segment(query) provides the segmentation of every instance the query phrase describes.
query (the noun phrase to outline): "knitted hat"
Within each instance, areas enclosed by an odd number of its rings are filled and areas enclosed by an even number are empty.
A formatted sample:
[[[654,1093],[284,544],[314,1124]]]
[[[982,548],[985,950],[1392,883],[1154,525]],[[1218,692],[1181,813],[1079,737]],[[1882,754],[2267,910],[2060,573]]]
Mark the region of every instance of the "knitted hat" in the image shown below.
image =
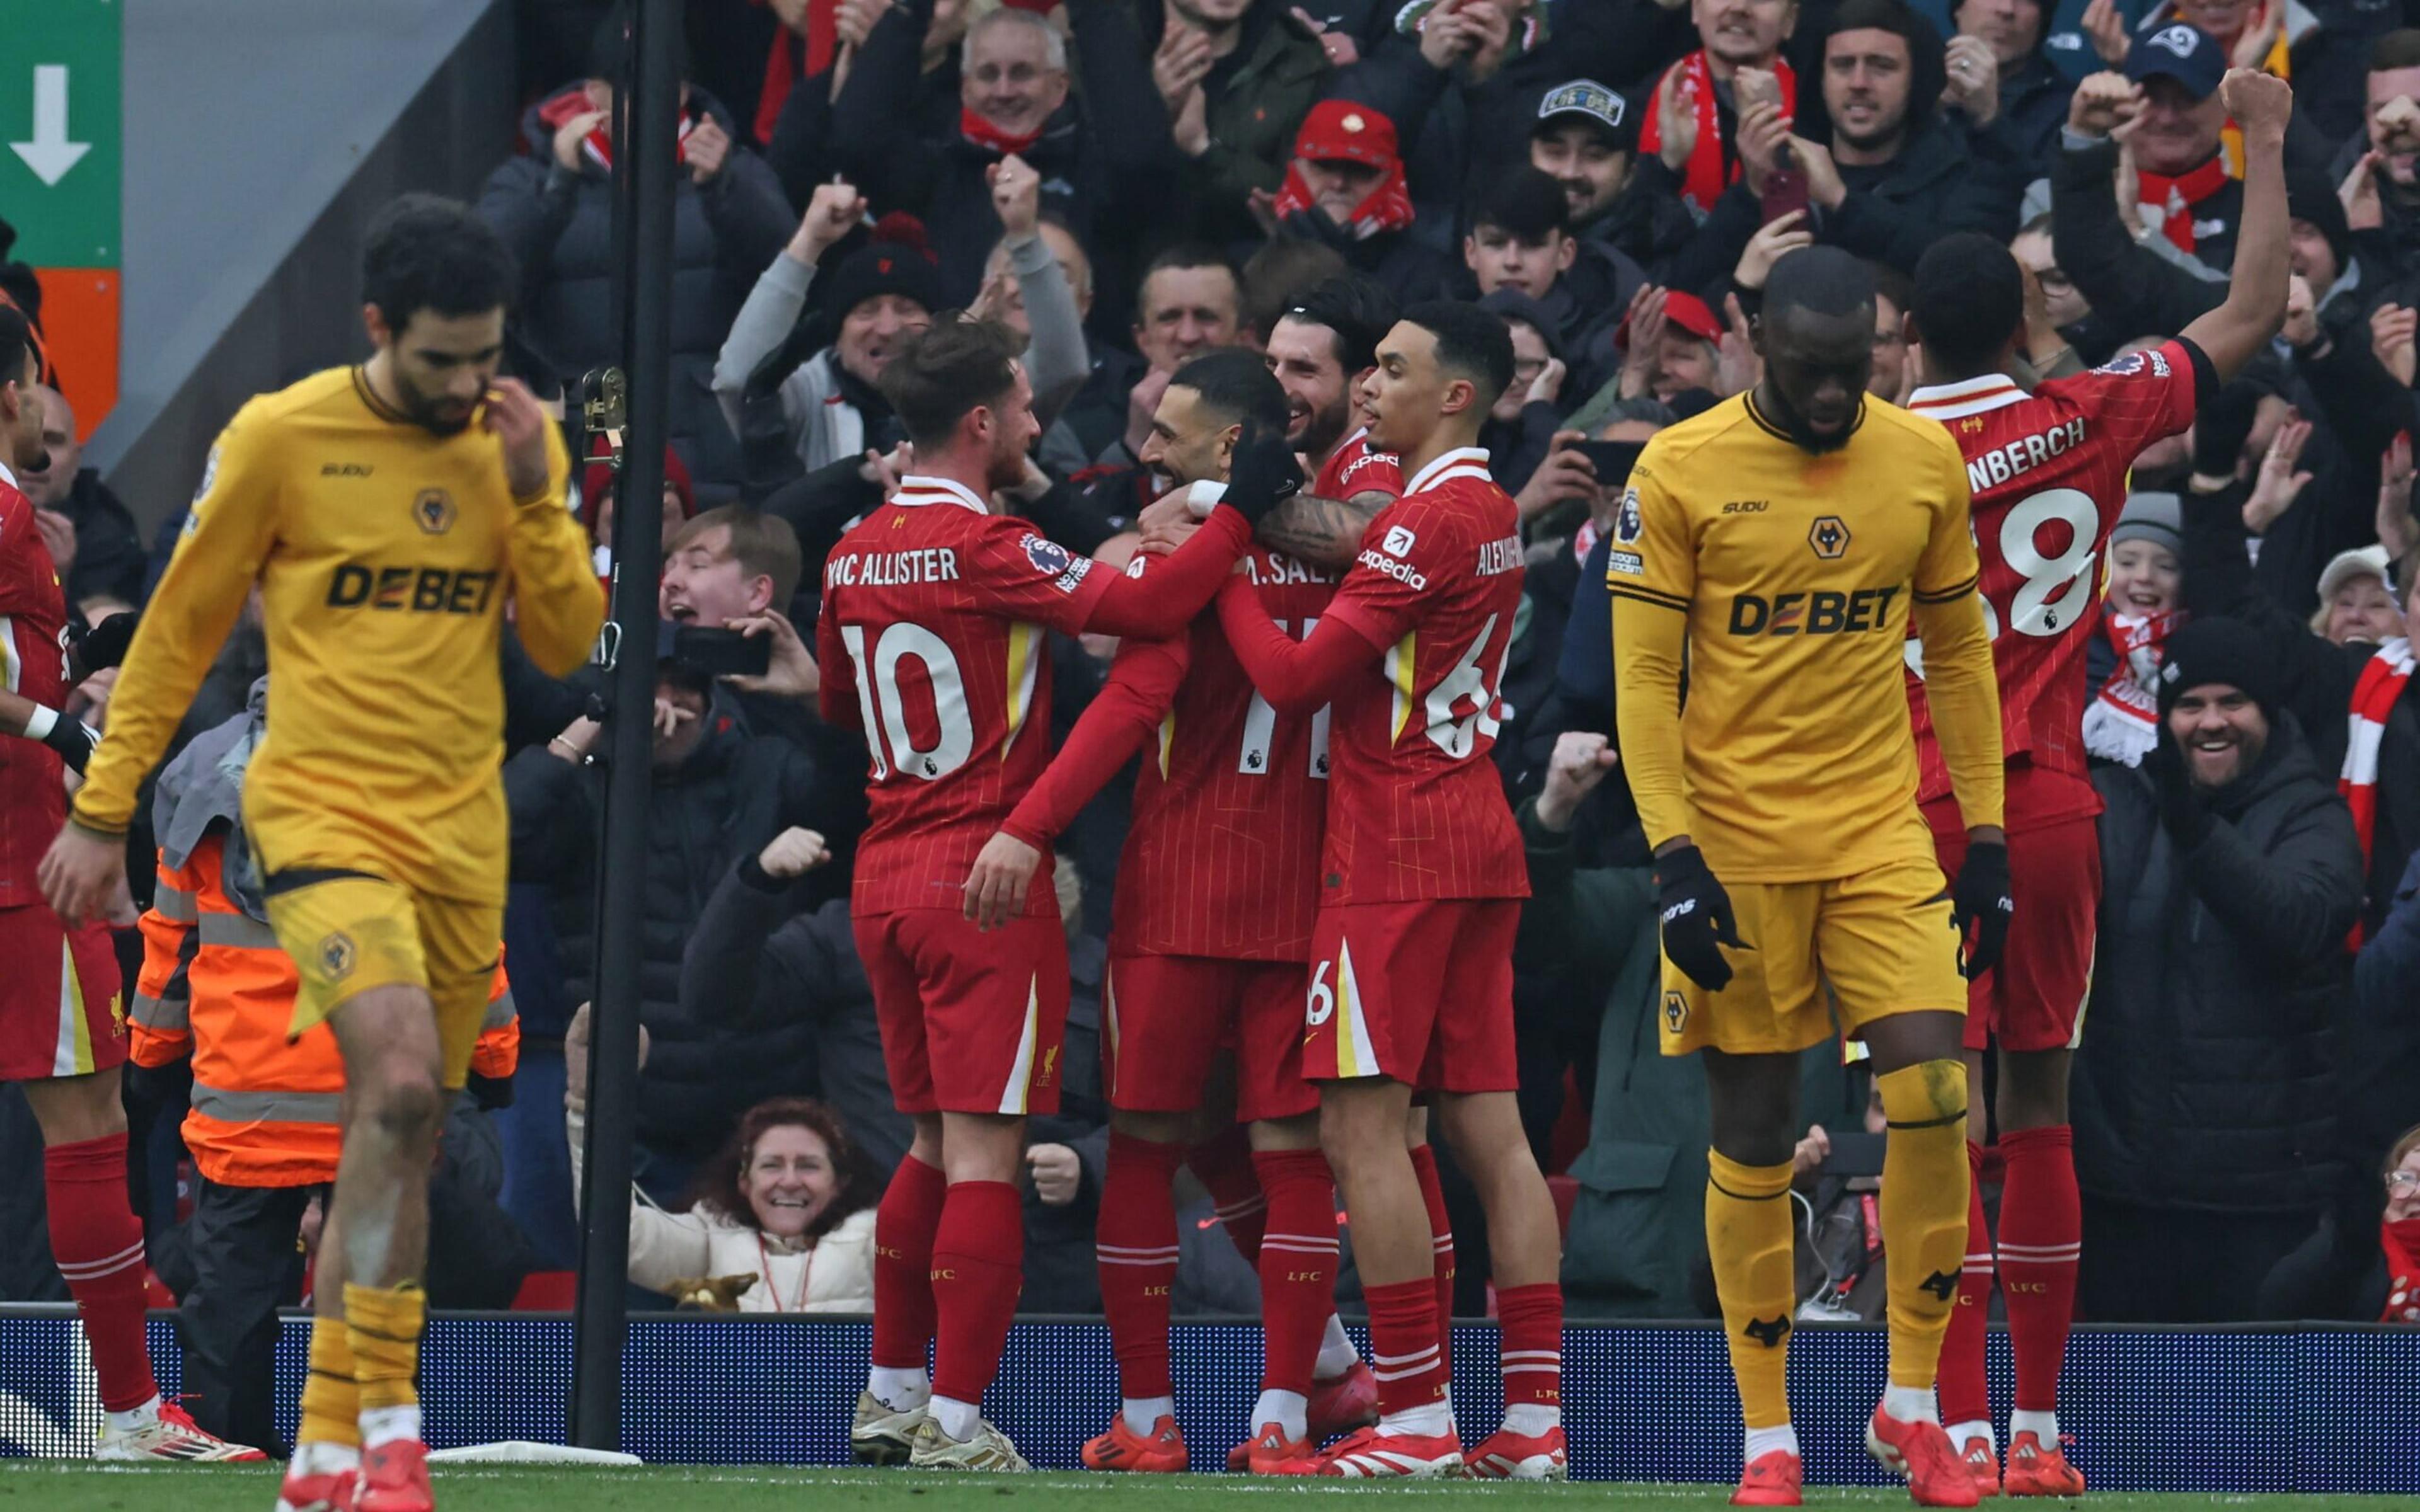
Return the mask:
[[[2226,617],[2195,618],[2170,635],[2164,642],[2158,694],[2159,714],[2164,721],[2180,696],[2195,687],[2217,685],[2238,687],[2273,718],[2278,696],[2276,659],[2269,641],[2251,625]]]
[[[903,211],[884,215],[873,228],[871,239],[845,258],[816,287],[819,304],[838,322],[865,301],[886,295],[895,295],[914,301],[929,314],[939,313],[947,300],[937,259],[927,243],[923,223]]]
[[[2339,277],[2351,267],[2353,248],[2348,217],[2335,187],[2323,172],[2306,167],[2288,169],[2287,182],[2290,219],[2308,223],[2325,238],[2337,263]],[[2322,297],[2329,291],[2315,288],[2314,295]]]
[[[2131,493],[2109,539],[2112,547],[2133,540],[2146,540],[2160,546],[2181,560],[2183,548],[2180,495],[2164,491],[2142,491]]]

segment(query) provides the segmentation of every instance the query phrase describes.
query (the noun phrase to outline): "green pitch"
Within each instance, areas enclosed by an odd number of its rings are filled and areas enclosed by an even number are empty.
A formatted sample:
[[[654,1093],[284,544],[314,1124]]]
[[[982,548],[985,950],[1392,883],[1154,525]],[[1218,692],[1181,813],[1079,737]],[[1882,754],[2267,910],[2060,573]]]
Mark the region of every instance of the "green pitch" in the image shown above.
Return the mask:
[[[1588,1508],[1594,1512],[1671,1512],[1724,1506],[1729,1487],[1585,1485],[1529,1487],[1458,1482],[1369,1486],[1214,1476],[1139,1477],[1103,1475],[951,1476],[762,1467],[623,1469],[441,1467],[436,1481],[440,1512],[799,1512],[801,1507],[938,1512],[963,1505],[996,1512],[1193,1512],[1303,1504],[1332,1497],[1442,1507]],[[210,1467],[112,1469],[94,1466],[0,1461],[0,1512],[266,1512],[275,1502],[276,1470]],[[2086,1512],[2384,1512],[2390,1498],[2302,1495],[2095,1494],[2076,1506]],[[1912,1505],[1900,1490],[1809,1489],[1809,1506],[1898,1509]]]

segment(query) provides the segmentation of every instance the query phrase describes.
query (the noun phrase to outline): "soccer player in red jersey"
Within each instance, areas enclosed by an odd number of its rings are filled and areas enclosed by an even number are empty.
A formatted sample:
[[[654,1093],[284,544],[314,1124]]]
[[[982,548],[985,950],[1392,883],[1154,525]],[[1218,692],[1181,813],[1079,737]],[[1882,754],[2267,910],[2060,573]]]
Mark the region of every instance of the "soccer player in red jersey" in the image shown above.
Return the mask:
[[[104,1420],[96,1453],[98,1458],[169,1462],[262,1458],[259,1451],[225,1443],[199,1429],[179,1406],[163,1402],[155,1385],[145,1334],[147,1265],[141,1226],[130,1210],[126,1186],[127,1126],[118,1090],[128,1043],[119,1002],[120,976],[108,926],[100,920],[70,931],[44,899],[35,877],[42,855],[66,820],[65,764],[81,770],[94,737],[60,710],[72,686],[64,596],[56,571],[13,468],[39,471],[47,461],[29,329],[19,311],[0,305],[0,728],[20,738],[0,743],[0,1080],[19,1084],[42,1133],[49,1235],[55,1262],[78,1305],[96,1371]]]
[[[1068,988],[1065,949],[1052,888],[1036,887],[1021,915],[985,936],[962,916],[965,882],[977,852],[1047,764],[1048,631],[1167,638],[1201,610],[1249,540],[1252,525],[1301,481],[1281,436],[1249,430],[1239,443],[1225,505],[1145,582],[1101,569],[990,508],[991,491],[1014,485],[1039,429],[1010,335],[987,321],[937,323],[892,359],[880,385],[907,428],[920,471],[840,541],[827,562],[817,634],[824,718],[866,732],[872,819],[854,865],[853,930],[874,991],[894,1101],[915,1121],[914,1142],[877,1211],[874,1364],[851,1435],[860,1458],[968,1470],[1025,1470],[1024,1459],[979,1411],[1011,1322],[1021,1281],[1022,1213],[1016,1181],[1027,1113],[1053,1110]],[[926,1347],[938,1339],[935,1378],[924,1377]]]
[[[2125,502],[2128,465],[2149,443],[2190,428],[2196,408],[2266,346],[2283,321],[2288,273],[2288,224],[2281,149],[2292,95],[2284,81],[2239,69],[2221,86],[2228,112],[2243,130],[2247,162],[2242,230],[2226,300],[2165,344],[2025,393],[2008,377],[2024,334],[2023,274],[2013,256],[1988,238],[1965,233],[1936,242],[1918,266],[1911,316],[1926,376],[1908,407],[1947,425],[1966,460],[2004,720],[2009,857],[2015,911],[2006,954],[1971,984],[1965,1043],[1971,1087],[1982,1088],[1982,1051],[1999,1048],[1995,1114],[2006,1169],[1997,1257],[2017,1373],[2005,1478],[1993,1443],[1984,1371],[1985,1322],[1994,1267],[1978,1180],[1987,1130],[1979,1099],[1970,1119],[1969,1159],[1975,1169],[1964,1273],[1939,1368],[1940,1414],[1984,1494],[2077,1495],[2085,1481],[2061,1453],[2055,1396],[2075,1296],[2082,1224],[2066,1109],[2069,1070],[2089,987],[2101,884],[2095,820],[2102,808],[2087,778],[2082,734],[2087,645],[2100,629],[2103,545]],[[1910,686],[1922,775],[1919,795],[1946,874],[1956,875],[1966,847],[1911,646]]]
[[[1266,1196],[1263,1232],[1234,1237],[1260,1270],[1265,1345],[1264,1391],[1232,1467],[1267,1473],[1313,1452],[1319,1439],[1371,1421],[1375,1386],[1334,1318],[1332,1296],[1338,1249],[1332,1174],[1318,1149],[1317,1091],[1300,1074],[1300,1037],[1327,778],[1326,712],[1280,717],[1253,692],[1213,614],[1202,613],[1185,635],[1164,641],[1125,641],[1107,681],[1045,774],[985,848],[969,881],[968,911],[985,929],[1016,912],[1043,856],[1099,787],[1146,745],[1119,877],[1102,1025],[1111,1131],[1095,1238],[1101,1287],[1125,1400],[1115,1423],[1083,1450],[1087,1467],[1171,1473],[1187,1468],[1170,1378],[1170,1296],[1177,1267],[1172,1177],[1211,1121],[1248,1120],[1249,1196]],[[1288,395],[1257,354],[1230,348],[1199,356],[1177,371],[1159,405],[1142,460],[1182,486],[1224,483],[1232,452],[1247,424],[1285,427]],[[1259,548],[1244,557],[1245,574],[1269,614],[1295,634],[1317,624],[1341,574]],[[1233,1101],[1208,1090],[1225,1045],[1233,1049]],[[1127,570],[1151,580],[1156,558],[1142,555]],[[1315,527],[1272,516],[1262,531]],[[1345,336],[1322,331],[1331,363]],[[1358,335],[1365,356],[1381,331]]]
[[[1220,620],[1239,661],[1278,714],[1330,708],[1331,782],[1303,1042],[1304,1073],[1321,1084],[1321,1137],[1350,1212],[1378,1367],[1381,1422],[1343,1440],[1304,1469],[1347,1478],[1450,1475],[1466,1462],[1452,1417],[1435,1309],[1431,1232],[1403,1134],[1414,1089],[1424,1091],[1486,1210],[1502,1330],[1507,1409],[1503,1428],[1469,1452],[1469,1467],[1487,1476],[1559,1477],[1566,1468],[1559,1408],[1559,1244],[1554,1211],[1515,1110],[1510,949],[1527,884],[1524,850],[1488,756],[1523,572],[1516,512],[1474,441],[1495,398],[1511,381],[1512,346],[1500,321],[1471,305],[1439,302],[1410,308],[1379,346],[1379,365],[1366,386],[1373,444],[1396,452],[1411,473],[1404,496],[1379,514],[1320,625],[1299,641],[1273,623],[1249,582],[1233,581],[1219,595]]]
[[[1397,456],[1373,446],[1355,399],[1364,377],[1374,364],[1374,341],[1396,322],[1397,303],[1385,286],[1367,275],[1348,272],[1320,282],[1277,321],[1265,348],[1267,365],[1284,390],[1289,414],[1288,437],[1313,480],[1308,493],[1313,499],[1334,501],[1373,517],[1402,494],[1404,479]]]

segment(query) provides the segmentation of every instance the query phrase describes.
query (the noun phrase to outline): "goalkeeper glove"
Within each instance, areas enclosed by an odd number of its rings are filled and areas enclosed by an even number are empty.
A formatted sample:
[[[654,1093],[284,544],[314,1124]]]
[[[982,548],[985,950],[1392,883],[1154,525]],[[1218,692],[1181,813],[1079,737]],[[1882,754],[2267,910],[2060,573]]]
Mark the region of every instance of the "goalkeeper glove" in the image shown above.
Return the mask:
[[[2014,909],[2007,845],[2000,841],[1969,841],[1965,859],[1952,888],[1953,920],[1965,949],[1961,973],[1971,981],[1992,969],[2003,954]]]
[[[1225,493],[1220,501],[1238,512],[1254,526],[1302,487],[1305,480],[1282,429],[1269,427],[1248,418],[1233,452]]]
[[[1686,843],[1655,856],[1654,868],[1659,888],[1659,920],[1663,949],[1668,958],[1699,987],[1709,992],[1720,992],[1734,975],[1720,948],[1748,949],[1738,935],[1730,900],[1695,845]]]
[[[56,751],[70,767],[80,775],[85,774],[91,753],[100,741],[99,733],[76,719],[67,717],[45,706],[36,705],[23,733],[25,737],[36,740]]]

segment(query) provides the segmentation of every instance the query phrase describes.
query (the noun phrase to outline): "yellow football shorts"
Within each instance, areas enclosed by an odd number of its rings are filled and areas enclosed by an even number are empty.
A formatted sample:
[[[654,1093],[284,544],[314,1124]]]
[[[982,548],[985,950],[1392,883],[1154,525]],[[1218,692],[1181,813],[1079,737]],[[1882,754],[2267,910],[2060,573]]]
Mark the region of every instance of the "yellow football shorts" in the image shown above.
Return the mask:
[[[377,988],[407,984],[426,991],[433,1001],[442,1057],[443,1086],[460,1090],[486,1017],[498,961],[503,905],[431,896],[381,878],[352,872],[297,870],[282,871],[267,879],[265,897],[271,926],[298,968],[300,986],[287,1035],[293,1039],[327,1018],[349,999]]]
[[[1960,940],[1943,875],[1930,852],[1838,880],[1726,884],[1741,937],[1752,949],[1726,949],[1735,976],[1720,993],[1706,993],[1666,959],[1660,1021],[1661,1049],[1669,1057],[1711,1047],[1731,1054],[1794,1053],[1817,1044],[1835,1032],[1825,983],[1838,997],[1840,1031],[1854,1039],[1868,1022],[1896,1013],[1926,1011],[1966,1011],[1967,989],[1959,968]]]

